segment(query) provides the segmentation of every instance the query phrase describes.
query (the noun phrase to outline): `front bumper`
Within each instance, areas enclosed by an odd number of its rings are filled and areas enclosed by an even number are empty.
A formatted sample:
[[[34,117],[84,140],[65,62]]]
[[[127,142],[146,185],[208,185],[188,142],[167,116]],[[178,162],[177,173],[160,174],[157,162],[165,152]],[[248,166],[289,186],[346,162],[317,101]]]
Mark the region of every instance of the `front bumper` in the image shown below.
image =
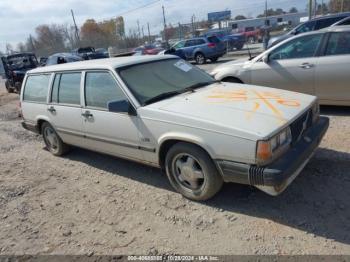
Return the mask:
[[[319,121],[307,130],[300,140],[281,157],[268,166],[261,167],[254,165],[245,164],[222,160],[218,160],[217,164],[225,182],[232,182],[251,185],[255,186],[269,194],[273,195],[277,195],[283,191],[297,176],[312,156],[315,150],[319,145],[329,126],[329,119],[326,117],[320,117]]]

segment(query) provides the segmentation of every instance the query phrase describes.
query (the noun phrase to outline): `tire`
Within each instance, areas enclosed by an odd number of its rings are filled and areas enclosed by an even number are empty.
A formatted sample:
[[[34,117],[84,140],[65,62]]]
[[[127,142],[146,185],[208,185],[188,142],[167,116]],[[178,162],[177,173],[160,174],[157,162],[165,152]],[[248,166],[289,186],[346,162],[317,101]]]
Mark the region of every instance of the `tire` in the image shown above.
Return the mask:
[[[195,54],[195,60],[197,64],[201,65],[206,63],[206,58],[204,54],[200,52],[199,52]]]
[[[213,63],[217,62],[219,58],[217,57],[213,57],[215,58],[210,58],[210,61]]]
[[[250,44],[254,44],[255,42],[255,37],[251,36],[252,37],[248,37],[248,43]]]
[[[166,156],[165,163],[166,173],[169,180],[174,189],[185,197],[192,200],[199,201],[204,201],[214,196],[221,188],[223,184],[223,180],[211,158],[203,149],[195,145],[181,142],[176,144],[172,147],[171,147]]]
[[[56,156],[61,156],[68,152],[69,150],[69,146],[65,144],[51,125],[47,122],[46,122],[42,124],[41,131],[47,150]]]
[[[5,85],[6,89],[8,93],[13,93],[14,91],[14,90],[11,86],[8,80],[6,80]]]

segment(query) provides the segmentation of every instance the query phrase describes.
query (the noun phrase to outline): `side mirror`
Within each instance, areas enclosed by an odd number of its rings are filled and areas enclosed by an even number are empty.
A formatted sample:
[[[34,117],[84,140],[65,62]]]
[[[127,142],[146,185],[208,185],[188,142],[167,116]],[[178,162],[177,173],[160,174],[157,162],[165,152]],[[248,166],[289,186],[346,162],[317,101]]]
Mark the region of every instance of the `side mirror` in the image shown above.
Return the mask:
[[[270,60],[269,59],[269,55],[267,54],[263,56],[262,61],[267,64],[268,64]]]
[[[119,101],[114,101],[108,102],[108,110],[109,112],[122,113],[127,113],[130,115],[136,116],[137,114],[136,110],[135,109],[128,100],[117,100]]]

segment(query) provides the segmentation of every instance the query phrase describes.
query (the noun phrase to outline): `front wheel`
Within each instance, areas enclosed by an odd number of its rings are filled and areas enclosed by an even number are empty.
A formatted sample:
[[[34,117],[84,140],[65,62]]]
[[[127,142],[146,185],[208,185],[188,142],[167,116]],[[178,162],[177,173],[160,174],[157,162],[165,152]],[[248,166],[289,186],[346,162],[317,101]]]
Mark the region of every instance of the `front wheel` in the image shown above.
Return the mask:
[[[187,143],[177,143],[167,153],[165,162],[166,168],[166,173],[171,184],[174,188],[177,191],[187,198],[198,201],[203,201],[212,197],[222,188],[223,180],[211,158],[203,149],[195,145]]]
[[[195,60],[197,64],[201,65],[205,63],[206,61],[206,56],[205,58],[204,54],[201,53],[197,53],[195,56]]]
[[[53,155],[57,156],[61,156],[65,154],[69,150],[69,146],[64,143],[58,135],[54,129],[49,123],[46,122],[42,124],[41,130],[42,134],[46,147]]]

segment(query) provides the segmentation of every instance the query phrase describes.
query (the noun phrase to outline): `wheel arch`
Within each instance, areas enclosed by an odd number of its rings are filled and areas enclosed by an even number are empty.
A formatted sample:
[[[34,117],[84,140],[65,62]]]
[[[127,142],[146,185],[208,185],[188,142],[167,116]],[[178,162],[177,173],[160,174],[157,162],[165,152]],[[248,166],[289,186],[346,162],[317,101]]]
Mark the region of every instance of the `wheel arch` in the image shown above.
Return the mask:
[[[41,134],[41,128],[44,122],[47,122],[52,125],[47,117],[43,116],[38,116],[36,119],[36,124],[39,134]]]
[[[226,82],[239,83],[244,84],[244,83],[239,77],[231,76],[225,76],[221,78],[221,81]]]
[[[158,151],[157,149],[158,155],[158,159],[159,165],[163,170],[164,168],[166,155],[170,148],[176,144],[182,142],[192,144],[202,149],[213,159],[214,154],[212,149],[203,142],[203,140],[198,137],[197,137],[190,135],[170,135],[172,136],[167,136],[160,139],[159,143]]]

